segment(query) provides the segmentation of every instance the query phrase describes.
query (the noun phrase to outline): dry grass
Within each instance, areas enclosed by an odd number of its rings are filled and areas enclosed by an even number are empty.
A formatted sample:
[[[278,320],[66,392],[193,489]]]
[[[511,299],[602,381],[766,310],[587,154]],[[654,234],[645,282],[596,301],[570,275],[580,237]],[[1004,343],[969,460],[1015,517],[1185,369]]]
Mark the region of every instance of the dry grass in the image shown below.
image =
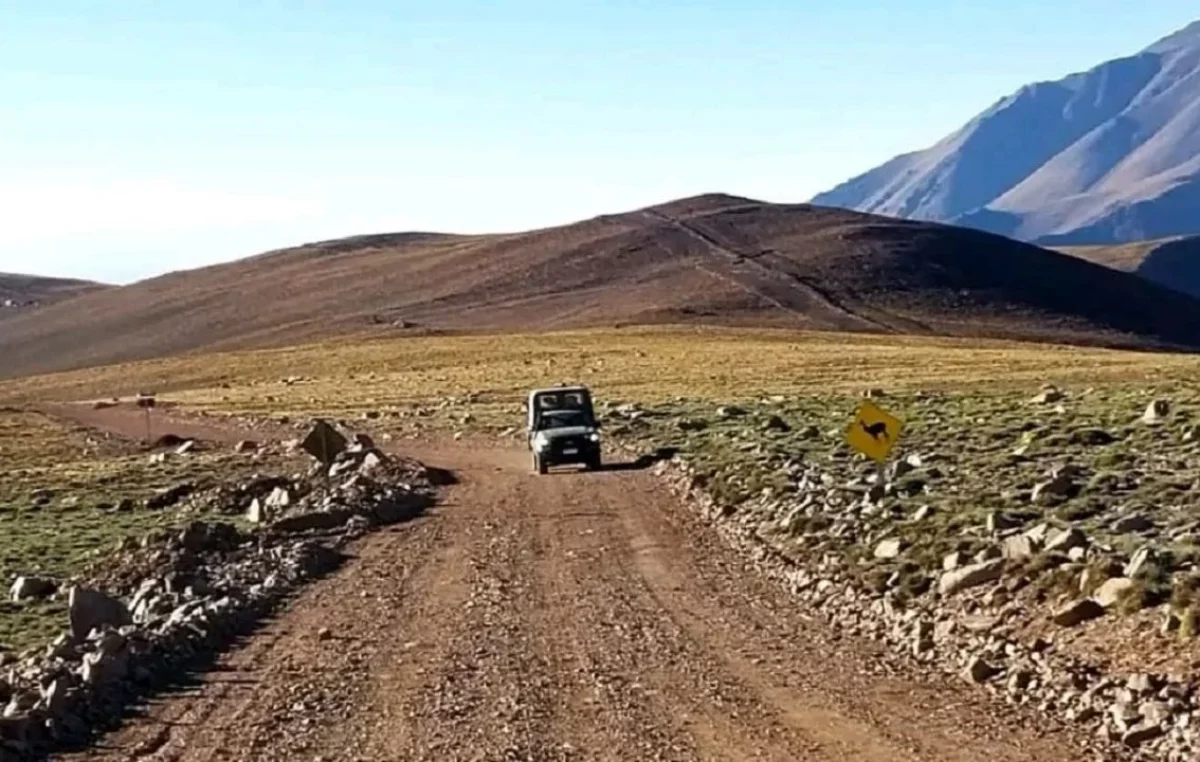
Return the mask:
[[[906,528],[914,585],[950,550],[977,551],[977,531],[987,510],[1020,508],[1030,488],[1063,458],[1085,467],[1088,485],[1079,496],[1044,510],[1044,519],[1058,526],[1076,522],[1113,543],[1095,509],[1115,503],[1152,510],[1188,505],[1200,476],[1199,445],[1181,442],[1180,430],[1200,407],[1192,382],[1200,368],[1200,358],[998,342],[703,328],[638,328],[537,334],[332,341],[291,348],[175,358],[0,383],[0,401],[24,402],[127,396],[147,388],[194,409],[254,416],[372,418],[371,430],[409,435],[433,428],[480,427],[494,431],[523,425],[520,403],[529,388],[562,382],[590,384],[603,405],[634,400],[652,413],[634,432],[648,443],[678,445],[711,474],[713,487],[732,501],[770,489],[778,494],[790,489],[777,466],[790,458],[820,461],[841,480],[853,481],[873,472],[873,466],[850,456],[839,435],[856,400],[867,389],[885,389],[884,405],[907,421],[901,452],[923,454],[927,466],[905,477],[893,506],[905,516],[923,504],[935,509],[929,521]],[[69,574],[88,554],[177,514],[128,513],[117,517],[86,507],[122,494],[137,498],[172,481],[204,474],[237,478],[241,462],[214,453],[158,471],[147,468],[145,453],[27,414],[0,415],[5,478],[0,485],[0,505],[19,506],[0,528],[0,580],[35,570]],[[46,616],[0,612],[0,638],[22,643],[47,632],[58,613],[53,607]],[[1146,429],[1133,423],[1150,398],[1168,395],[1177,403],[1167,426]],[[1068,391],[1063,412],[1028,402],[1044,383],[1056,383]],[[53,504],[38,511],[26,511],[36,489],[54,490]],[[745,418],[721,418],[714,409],[728,403],[745,404]],[[784,418],[792,430],[776,433],[763,426],[771,414]],[[1115,437],[1106,445],[1089,444],[1086,434],[1099,428]],[[1134,486],[1110,475],[1132,469],[1143,474]],[[704,421],[703,431],[681,431],[682,419]],[[63,507],[60,499],[79,495],[84,505]],[[1024,443],[1025,456],[1012,455]]]
[[[140,540],[144,535],[214,515],[211,506],[192,504],[161,509],[147,508],[145,501],[160,491],[188,482],[201,494],[207,487],[244,480],[260,472],[274,473],[283,466],[280,460],[235,455],[226,448],[211,448],[152,464],[142,445],[59,423],[35,412],[0,410],[0,648],[18,649],[44,642],[66,627],[64,600],[16,604],[8,602],[8,586],[20,575],[48,576],[63,581],[83,572],[89,563],[129,538]]]
[[[876,386],[887,390],[1025,388],[1043,383],[1177,385],[1195,377],[1200,361],[1197,357],[989,341],[708,328],[642,328],[485,336],[427,337],[320,342],[293,348],[183,357],[0,382],[0,400],[83,399],[132,394],[146,387],[168,393],[169,398],[213,408],[242,411],[315,411],[415,403],[471,394],[492,400],[517,400],[530,387],[566,381],[589,383],[607,396],[654,402],[680,397],[725,399],[838,390],[852,393]],[[285,384],[288,377],[302,377],[302,383]]]

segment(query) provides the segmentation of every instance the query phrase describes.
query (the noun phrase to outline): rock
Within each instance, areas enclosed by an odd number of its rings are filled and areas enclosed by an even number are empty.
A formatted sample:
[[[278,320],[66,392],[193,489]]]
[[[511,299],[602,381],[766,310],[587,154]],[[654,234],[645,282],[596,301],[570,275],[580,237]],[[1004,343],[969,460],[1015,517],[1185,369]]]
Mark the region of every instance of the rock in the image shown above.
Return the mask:
[[[971,682],[978,684],[982,684],[998,673],[997,669],[989,664],[980,657],[975,655],[970,661],[964,671],[964,677]]]
[[[1082,548],[1087,546],[1088,542],[1086,535],[1078,528],[1071,527],[1067,529],[1057,531],[1053,533],[1046,539],[1045,548],[1047,552],[1067,552],[1075,548]]]
[[[1112,525],[1112,531],[1120,534],[1141,533],[1154,528],[1153,522],[1142,514],[1135,513],[1117,519]]]
[[[995,533],[1006,530],[1016,528],[1020,526],[1020,522],[1007,514],[998,511],[988,512],[986,519],[986,530],[990,533]]]
[[[708,428],[708,423],[701,419],[690,418],[680,419],[675,425],[680,431],[687,432],[691,432],[702,431]]]
[[[344,526],[354,513],[347,509],[334,509],[325,511],[317,511],[290,516],[273,522],[271,526],[273,531],[284,534],[326,530]]]
[[[1005,567],[1005,561],[1001,559],[996,559],[963,567],[944,573],[939,582],[939,592],[943,595],[949,595],[982,584],[1000,579]]]
[[[1001,549],[1003,558],[1015,561],[1022,561],[1033,557],[1036,551],[1036,545],[1032,539],[1026,535],[1016,535],[1007,538],[1003,541]]]
[[[69,619],[72,638],[78,643],[85,641],[92,630],[106,626],[117,628],[132,623],[132,617],[127,607],[120,601],[96,590],[77,586],[72,588],[69,595]]]
[[[893,538],[884,540],[877,545],[874,552],[874,557],[878,559],[892,559],[896,558],[900,555],[903,545],[900,539]]]
[[[1043,522],[1024,532],[1024,536],[1028,538],[1039,547],[1046,542],[1047,538],[1053,530],[1049,524]]]
[[[1006,690],[1009,694],[1016,695],[1022,694],[1026,691],[1030,684],[1033,676],[1028,670],[1019,669],[1012,672],[1006,682]]]
[[[359,454],[377,450],[377,446],[374,440],[370,435],[361,432],[352,435],[352,443],[346,451]],[[460,418],[460,422],[470,422],[473,418],[469,413]]]
[[[244,453],[253,452],[257,450],[259,446],[256,442],[249,440],[243,440],[235,444],[234,451],[238,453]]]
[[[322,628],[318,630],[317,637],[319,641],[326,641],[331,640],[333,636],[332,631],[328,628]]]
[[[719,417],[723,419],[729,419],[742,417],[746,415],[746,411],[740,407],[734,406],[722,406],[717,409],[716,414]]]
[[[978,564],[1002,558],[1003,554],[999,547],[992,545],[988,545],[977,552],[974,557],[974,562]]]
[[[1069,475],[1061,474],[1047,481],[1034,486],[1031,496],[1031,501],[1040,505],[1053,504],[1075,496],[1080,489]]]
[[[197,445],[194,440],[187,440],[175,450],[175,454],[181,456],[185,455],[196,449]]]
[[[899,460],[893,462],[888,469],[888,477],[890,481],[894,481],[915,471],[915,467],[906,460]]]
[[[1159,681],[1149,674],[1145,673],[1133,673],[1126,679],[1125,688],[1135,695],[1147,695],[1157,690]]]
[[[966,557],[962,552],[956,551],[944,557],[942,566],[944,571],[952,571],[962,566],[966,562]]]
[[[179,536],[180,545],[189,552],[198,553],[205,551],[209,543],[209,525],[201,521],[195,521],[188,524],[181,532]]]
[[[791,431],[791,426],[781,417],[777,415],[771,415],[763,424],[764,431],[773,431],[785,433]]]
[[[1106,430],[1095,428],[1079,430],[1072,433],[1071,437],[1071,441],[1077,445],[1092,446],[1102,446],[1110,444],[1116,441],[1116,437]]]
[[[933,509],[928,505],[923,505],[915,512],[911,518],[912,522],[921,522],[930,517],[933,513]]]
[[[1154,700],[1142,702],[1138,708],[1138,713],[1146,722],[1158,725],[1170,719],[1172,714],[1170,707],[1166,702]]]
[[[370,474],[377,470],[384,462],[380,454],[377,451],[367,452],[359,468],[359,473],[366,474]]]
[[[258,498],[254,498],[247,510],[246,516],[246,520],[253,524],[261,524],[267,522],[266,510]]]
[[[1168,400],[1162,399],[1156,399],[1149,403],[1144,412],[1141,418],[1142,422],[1148,424],[1155,424],[1160,423],[1166,418],[1170,411],[1170,404]]]
[[[14,603],[29,600],[37,600],[49,598],[57,589],[57,583],[50,579],[26,576],[17,577],[11,589],[11,599]]]
[[[919,655],[934,648],[934,627],[933,623],[925,619],[919,619],[913,624],[912,635],[912,650],[914,655]]]
[[[1151,547],[1143,546],[1134,553],[1131,559],[1125,567],[1124,572],[1126,577],[1135,578],[1152,563],[1157,560],[1156,555]]]
[[[1074,627],[1084,622],[1102,616],[1105,608],[1093,599],[1082,599],[1065,605],[1053,614],[1052,621],[1057,625],[1065,627]]]
[[[1098,587],[1092,597],[1098,605],[1105,609],[1113,608],[1135,585],[1134,580],[1124,577],[1117,577],[1107,580]]]
[[[274,488],[265,500],[264,505],[270,512],[278,511],[286,508],[292,504],[291,493],[285,488],[280,486]]]
[[[174,486],[160,492],[146,500],[146,505],[147,509],[156,510],[173,506],[177,504],[186,497],[194,492],[195,488],[193,484],[185,482]]]
[[[1159,737],[1163,734],[1163,730],[1159,725],[1148,722],[1141,722],[1125,731],[1121,736],[1122,743],[1131,747],[1136,747]]]
[[[1065,399],[1065,394],[1053,386],[1042,391],[1031,400],[1032,403],[1042,405],[1057,403]]]
[[[1081,546],[1069,548],[1071,549],[1067,551],[1067,557],[1070,562],[1081,562],[1086,558],[1087,552],[1086,548]]]

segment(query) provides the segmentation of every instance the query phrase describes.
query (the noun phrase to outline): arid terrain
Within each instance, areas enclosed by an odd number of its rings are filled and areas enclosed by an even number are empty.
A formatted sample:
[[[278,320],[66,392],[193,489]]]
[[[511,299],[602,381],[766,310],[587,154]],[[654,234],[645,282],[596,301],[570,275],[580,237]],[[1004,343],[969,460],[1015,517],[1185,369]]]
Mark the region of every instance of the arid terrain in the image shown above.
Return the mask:
[[[80,741],[62,725],[61,759],[915,759],[1189,759],[1194,750],[1195,566],[1200,557],[1189,507],[1200,479],[1195,357],[975,340],[665,326],[489,336],[411,336],[158,360],[3,382],[6,426],[28,434],[4,454],[22,465],[5,487],[0,562],[6,575],[51,579],[59,592],[34,591],[0,610],[0,639],[9,649],[11,706],[23,707],[26,670],[72,667],[65,588],[80,581],[119,596],[136,614],[126,649],[171,649],[173,682],[133,680],[132,712],[119,721],[105,702],[68,710],[47,692],[34,704],[80,718],[100,734]],[[609,467],[601,473],[533,474],[520,432],[524,391],[555,382],[587,382],[599,399]],[[373,438],[382,458],[413,458],[454,479],[378,471],[369,447],[314,482],[311,457],[295,448],[316,415]],[[858,400],[867,395],[905,421],[903,437],[882,475],[843,443]],[[220,613],[263,585],[254,565],[274,553],[297,559],[260,625]],[[431,507],[398,522],[355,506],[393,483],[437,495]],[[198,522],[210,538],[226,523],[247,539],[217,549],[196,540]],[[147,440],[146,415],[129,398],[140,389],[159,393]],[[62,676],[69,696],[94,695],[96,682]],[[331,543],[344,560],[306,563],[319,545]],[[86,645],[81,676],[106,646]]]
[[[106,289],[109,286],[89,281],[0,273],[0,319],[16,315],[16,311],[49,304]]]
[[[1058,247],[1065,253],[1116,269],[1135,274],[1165,286],[1196,296],[1200,295],[1200,237],[1194,236],[1179,237],[1118,245]]]
[[[461,236],[422,233],[358,237],[274,252],[229,264],[176,273],[96,293],[9,319],[0,330],[0,378],[195,352],[282,345],[328,337],[403,336],[443,332],[502,332],[659,323],[708,323],[892,334],[979,336],[1142,347],[1193,346],[1199,343],[1200,300],[1098,265],[985,233],[801,205],[779,205],[714,194],[519,235]]]

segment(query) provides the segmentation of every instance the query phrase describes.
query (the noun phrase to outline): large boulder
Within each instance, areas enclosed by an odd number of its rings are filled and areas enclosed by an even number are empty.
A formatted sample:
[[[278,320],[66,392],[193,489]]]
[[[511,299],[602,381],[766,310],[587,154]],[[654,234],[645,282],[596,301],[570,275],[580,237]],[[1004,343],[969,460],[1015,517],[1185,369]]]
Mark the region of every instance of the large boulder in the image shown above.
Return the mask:
[[[1091,599],[1082,599],[1066,605],[1055,612],[1052,617],[1052,621],[1059,626],[1072,627],[1103,615],[1105,609],[1099,603]]]
[[[1126,595],[1134,588],[1136,583],[1132,579],[1125,577],[1117,577],[1106,580],[1098,587],[1092,596],[1098,605],[1105,609],[1112,608]]]
[[[78,586],[71,589],[69,597],[69,619],[72,638],[78,643],[85,641],[93,630],[105,627],[118,628],[132,623],[132,614],[123,602],[98,591]]]
[[[57,589],[57,583],[50,579],[27,576],[20,576],[14,583],[11,589],[11,598],[13,602],[44,599],[53,595]]]
[[[994,559],[955,569],[947,572],[942,575],[939,582],[939,592],[943,595],[951,595],[957,592],[982,584],[999,580],[1005,567],[1005,561],[1001,559]]]

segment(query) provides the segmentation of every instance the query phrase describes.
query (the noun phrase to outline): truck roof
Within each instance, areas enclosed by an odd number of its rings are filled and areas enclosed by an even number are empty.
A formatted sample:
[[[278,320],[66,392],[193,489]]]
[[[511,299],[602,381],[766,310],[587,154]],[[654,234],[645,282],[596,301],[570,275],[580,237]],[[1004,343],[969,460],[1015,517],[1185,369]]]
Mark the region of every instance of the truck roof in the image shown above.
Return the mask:
[[[580,391],[591,393],[587,386],[575,385],[569,386],[549,387],[532,390],[529,394],[530,397],[540,394],[547,393],[554,393]]]

